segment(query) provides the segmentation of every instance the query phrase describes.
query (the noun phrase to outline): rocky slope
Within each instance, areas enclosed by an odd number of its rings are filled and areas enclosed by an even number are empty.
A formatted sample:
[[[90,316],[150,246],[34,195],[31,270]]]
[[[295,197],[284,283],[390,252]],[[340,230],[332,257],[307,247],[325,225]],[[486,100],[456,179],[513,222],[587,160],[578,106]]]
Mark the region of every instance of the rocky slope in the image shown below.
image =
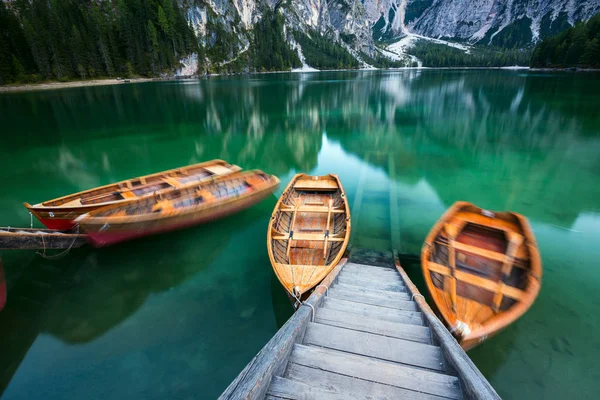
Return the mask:
[[[230,34],[232,42],[228,52],[214,62],[227,62],[247,50],[250,43],[253,26],[261,17],[265,7],[275,8],[286,17],[286,39],[304,61],[302,49],[296,42],[291,32],[296,29],[307,33],[312,30],[329,35],[340,45],[346,48],[361,61],[379,54],[390,56],[388,52],[378,50],[375,44],[393,41],[412,35],[422,39],[432,38],[513,48],[527,46],[548,35],[559,32],[579,21],[586,20],[600,11],[600,0],[181,0],[187,12],[187,18],[204,45],[210,48],[216,39],[213,27],[217,25]]]

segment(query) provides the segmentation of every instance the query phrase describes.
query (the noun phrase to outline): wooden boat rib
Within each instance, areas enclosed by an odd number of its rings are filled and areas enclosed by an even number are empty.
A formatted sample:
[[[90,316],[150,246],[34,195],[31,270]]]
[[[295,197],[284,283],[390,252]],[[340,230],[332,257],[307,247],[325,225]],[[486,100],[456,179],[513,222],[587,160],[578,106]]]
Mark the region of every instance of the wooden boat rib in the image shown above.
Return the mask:
[[[224,217],[249,207],[270,196],[280,183],[278,178],[258,170],[235,173],[197,186],[174,190],[142,199],[134,203],[113,205],[83,215],[77,221],[88,236],[88,240],[97,247],[116,243],[136,238],[183,228]]]
[[[19,249],[58,249],[77,248],[86,244],[86,235],[73,232],[67,232],[47,229],[27,228],[16,228],[8,227],[6,228],[0,228],[0,250]]]
[[[267,241],[269,257],[277,277],[289,294],[298,300],[322,281],[341,259],[349,241],[351,226],[349,206],[340,180],[336,175],[314,176],[299,174],[294,177],[281,196],[273,212],[268,230]]]
[[[541,259],[533,233],[527,219],[520,214],[509,212],[489,212],[466,202],[457,202],[440,218],[427,237],[421,253],[422,266],[426,284],[434,302],[450,330],[465,349],[470,349],[516,320],[528,310],[535,300],[540,290],[542,272]]]
[[[138,200],[147,196],[164,193],[171,190],[184,188],[240,171],[240,167],[228,163],[222,160],[210,161],[165,171],[115,183],[65,196],[34,205],[24,203],[25,207],[46,226],[51,229],[64,230],[71,230],[74,226],[73,221],[79,216],[108,205],[123,204]]]

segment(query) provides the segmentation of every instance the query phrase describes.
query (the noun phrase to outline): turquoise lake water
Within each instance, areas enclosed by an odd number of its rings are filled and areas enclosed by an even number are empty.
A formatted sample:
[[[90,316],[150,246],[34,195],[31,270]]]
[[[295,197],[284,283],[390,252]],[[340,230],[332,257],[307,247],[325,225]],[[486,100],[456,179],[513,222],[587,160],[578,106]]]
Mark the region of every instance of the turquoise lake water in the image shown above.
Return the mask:
[[[600,115],[600,75],[593,73],[559,73],[487,70],[408,70],[256,75],[0,94],[0,183],[0,226],[29,226],[30,218],[21,202],[34,203],[114,181],[215,158],[225,159],[246,169],[258,168],[281,177],[282,185],[274,196],[247,211],[211,224],[97,250],[89,248],[76,249],[60,260],[46,260],[29,251],[1,252],[9,289],[7,306],[0,313],[0,398],[29,399],[215,398],[292,314],[290,303],[271,270],[266,249],[266,227],[277,197],[295,173],[339,174],[352,206],[360,184],[364,194],[359,209],[352,209],[352,246],[418,253],[427,232],[447,207],[457,200],[467,200],[487,209],[516,211],[530,217],[542,255],[544,272],[542,290],[531,310],[515,324],[468,353],[504,399],[596,398],[600,387],[600,311]],[[390,193],[397,193],[399,227],[390,220]],[[404,265],[417,284],[422,283],[419,265]]]

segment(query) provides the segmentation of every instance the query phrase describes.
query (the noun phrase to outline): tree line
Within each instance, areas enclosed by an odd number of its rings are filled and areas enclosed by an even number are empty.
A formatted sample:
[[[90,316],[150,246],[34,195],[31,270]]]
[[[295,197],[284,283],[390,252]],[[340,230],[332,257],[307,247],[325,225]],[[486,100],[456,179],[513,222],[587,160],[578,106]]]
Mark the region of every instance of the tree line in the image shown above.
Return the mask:
[[[581,22],[557,35],[551,36],[546,38],[536,46],[531,59],[531,67],[554,68],[572,67],[595,68],[600,68],[600,14],[597,14],[586,22]]]
[[[175,0],[120,0],[99,2],[91,0],[16,0],[6,3],[0,0],[0,84],[15,82],[35,82],[43,80],[61,80],[137,75],[155,75],[178,66],[179,59],[190,53],[199,51],[197,39],[184,17],[183,11]]]
[[[531,49],[513,49],[482,47],[473,47],[468,55],[462,50],[441,44],[432,43],[420,40],[408,52],[420,59],[425,67],[494,67],[513,66],[517,65],[522,66],[528,66],[531,55]]]

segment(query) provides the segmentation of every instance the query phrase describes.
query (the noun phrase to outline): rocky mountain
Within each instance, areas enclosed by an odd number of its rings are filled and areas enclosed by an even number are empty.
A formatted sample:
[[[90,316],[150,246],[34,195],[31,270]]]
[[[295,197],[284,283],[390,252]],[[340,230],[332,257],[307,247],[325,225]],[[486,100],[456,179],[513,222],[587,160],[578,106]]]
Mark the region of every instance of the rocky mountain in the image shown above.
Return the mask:
[[[300,60],[306,65],[303,50],[293,32],[299,30],[306,33],[319,32],[346,49],[365,66],[372,63],[374,57],[385,57],[406,65],[417,61],[407,53],[414,40],[396,47],[396,51],[381,50],[377,45],[390,43],[403,38],[431,40],[435,43],[459,42],[468,45],[477,44],[513,48],[527,47],[544,37],[562,31],[580,21],[585,21],[600,11],[600,0],[181,0],[187,12],[187,18],[205,46],[210,48],[218,39],[211,26],[218,25],[229,34],[232,41],[229,52],[215,62],[228,62],[247,51],[251,42],[253,25],[262,18],[266,6],[280,13],[285,17],[284,33],[286,41],[298,52]]]

